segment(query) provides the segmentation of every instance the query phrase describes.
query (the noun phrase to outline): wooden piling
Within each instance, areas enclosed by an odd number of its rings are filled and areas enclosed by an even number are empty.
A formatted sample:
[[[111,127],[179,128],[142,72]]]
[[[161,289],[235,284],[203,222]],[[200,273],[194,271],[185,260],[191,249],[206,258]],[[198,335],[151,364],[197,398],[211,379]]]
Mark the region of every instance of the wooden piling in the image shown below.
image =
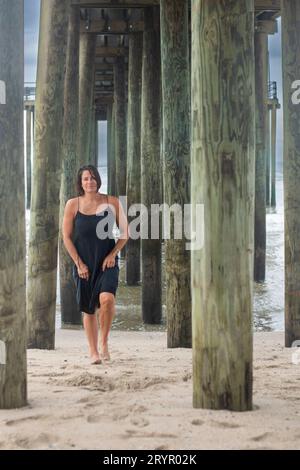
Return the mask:
[[[114,95],[115,117],[115,150],[116,172],[116,188],[118,196],[126,196],[126,107],[125,84],[125,63],[124,56],[118,56],[114,65]]]
[[[112,122],[110,136],[110,165],[109,169],[110,179],[110,194],[116,196],[117,196],[116,171],[116,165],[115,144],[115,133],[116,123],[115,108],[115,104],[113,104],[112,109]]]
[[[265,31],[260,29],[255,32],[255,79],[256,101],[256,152],[255,175],[255,241],[254,264],[254,279],[257,283],[265,281],[266,247],[266,169],[267,139],[268,111],[267,106],[268,84],[267,63],[268,37]]]
[[[129,38],[129,61],[128,84],[128,116],[127,139],[127,198],[128,209],[133,204],[140,204],[141,200],[141,99],[142,77],[142,61],[143,39],[142,32],[135,34],[131,34]],[[128,239],[126,254],[126,279],[127,285],[137,285],[140,280],[140,239]],[[128,215],[128,221],[130,222],[135,218]]]
[[[40,28],[37,73],[35,151],[33,166],[32,195],[31,206],[27,302],[28,336],[28,348],[54,349],[55,336],[57,262],[61,173],[62,158],[61,153],[62,147],[64,77],[65,67],[68,22],[69,0],[41,0]]]
[[[284,156],[283,161],[284,183],[285,234],[285,346],[290,347],[294,341],[300,339],[300,246],[299,242],[300,224],[300,143],[300,105],[291,98],[294,92],[292,85],[295,80],[299,79],[300,61],[299,51],[300,47],[300,34],[299,30],[300,14],[300,3],[296,0],[285,0],[282,4],[282,54],[283,88]]]
[[[106,136],[107,144],[107,190],[108,194],[112,194],[111,191],[111,171],[112,149],[111,135],[112,131],[112,104],[108,104],[107,107],[106,113],[107,117],[107,132]]]
[[[265,142],[266,148],[265,152],[266,164],[266,207],[270,207],[271,193],[271,158],[270,137],[270,116],[267,103],[268,103],[268,96],[269,92],[268,88],[269,82],[269,61],[268,40],[267,36],[267,82],[265,102],[266,116]]]
[[[252,284],[253,250],[254,172],[254,99],[253,0],[233,0],[227,3],[216,0],[192,0],[192,150],[191,171],[192,181],[191,194],[193,207],[192,230],[197,228],[195,215],[198,203],[203,205],[204,220],[200,220],[204,235],[202,248],[191,251],[192,269],[193,371],[193,404],[195,408],[229,409],[239,411],[252,409]]]
[[[64,111],[63,134],[62,159],[62,171],[60,205],[60,229],[61,229],[65,205],[67,200],[76,196],[76,176],[79,165],[79,160],[77,140],[78,136],[78,108],[79,86],[79,39],[80,17],[78,9],[71,7],[69,18],[65,80],[64,85]],[[61,306],[61,323],[63,328],[68,326],[81,324],[81,315],[76,298],[76,290],[72,272],[74,264],[66,250],[63,241],[61,232],[60,231],[59,244],[60,294]]]
[[[271,164],[271,206],[274,210],[276,207],[276,137],[277,131],[276,133],[277,121],[277,111],[280,107],[279,102],[278,104],[278,99],[273,99],[269,101],[271,101],[271,105],[269,106],[271,115],[271,137],[270,142]]]
[[[164,201],[170,208],[175,204],[181,208],[182,214],[181,226],[182,230],[182,239],[174,239],[175,230],[173,226],[176,218],[171,211],[171,238],[165,240],[166,301],[167,320],[168,324],[167,337],[168,347],[192,347],[191,313],[190,251],[186,249],[187,239],[184,232],[184,205],[190,203],[190,103],[189,82],[190,78],[189,65],[189,55],[188,0],[164,0],[161,4],[160,10],[161,16],[161,47],[163,115],[163,158],[164,180]]]
[[[0,409],[18,408],[27,405],[26,327],[25,280],[25,189],[23,128],[24,54],[24,15],[23,2],[18,0],[0,0],[0,77],[2,89],[0,104],[0,168],[1,190],[0,233],[0,299],[1,303],[0,314]]]
[[[93,106],[94,88],[95,67],[96,35],[88,33],[80,33],[79,58],[79,120],[78,143],[79,158],[80,166],[90,164],[94,164],[94,160],[90,162],[91,134],[91,115]]]
[[[98,154],[98,121],[96,115],[95,117],[95,124],[94,122],[95,130],[94,137],[95,155],[95,167],[98,168],[99,164],[98,159],[99,155]]]
[[[31,135],[32,136],[31,132],[32,128],[31,124],[32,122],[32,112],[30,108],[27,108],[26,111],[26,208],[28,209],[30,208],[31,192],[31,159],[32,139]]]
[[[151,204],[162,204],[161,189],[161,180],[160,137],[161,98],[160,49],[159,7],[145,8],[144,16],[143,55],[142,82],[141,129],[141,201],[148,211],[147,217],[142,219],[142,230],[148,223],[148,239],[141,239],[142,267],[142,315],[144,323],[160,323],[162,318],[161,254],[161,239],[151,239],[151,225],[150,220]]]

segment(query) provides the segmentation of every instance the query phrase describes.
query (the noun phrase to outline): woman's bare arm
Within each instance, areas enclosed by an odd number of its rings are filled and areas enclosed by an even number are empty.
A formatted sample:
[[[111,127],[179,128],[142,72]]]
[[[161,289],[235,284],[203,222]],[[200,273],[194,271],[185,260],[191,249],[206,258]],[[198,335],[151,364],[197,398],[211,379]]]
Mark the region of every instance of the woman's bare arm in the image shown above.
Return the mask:
[[[116,217],[116,222],[121,234],[121,235],[115,246],[111,252],[112,256],[116,256],[121,249],[125,246],[129,239],[129,231],[127,218],[124,212],[122,205],[117,197],[110,197],[110,201],[108,202],[114,206]]]
[[[72,240],[73,227],[74,223],[74,203],[72,199],[67,201],[65,208],[63,220],[62,225],[62,233],[64,245],[67,251],[74,262],[79,269],[80,265],[84,263],[81,260],[75,247]]]

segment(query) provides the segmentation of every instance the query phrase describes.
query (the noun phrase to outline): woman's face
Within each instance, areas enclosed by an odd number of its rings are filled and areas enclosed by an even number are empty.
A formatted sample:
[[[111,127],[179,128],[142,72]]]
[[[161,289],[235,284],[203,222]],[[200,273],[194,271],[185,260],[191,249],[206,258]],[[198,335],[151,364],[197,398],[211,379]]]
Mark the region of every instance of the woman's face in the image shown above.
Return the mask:
[[[88,170],[84,170],[82,174],[82,180],[81,178],[82,186],[82,187],[85,193],[90,193],[97,192],[97,183],[95,178],[93,174],[91,174]]]

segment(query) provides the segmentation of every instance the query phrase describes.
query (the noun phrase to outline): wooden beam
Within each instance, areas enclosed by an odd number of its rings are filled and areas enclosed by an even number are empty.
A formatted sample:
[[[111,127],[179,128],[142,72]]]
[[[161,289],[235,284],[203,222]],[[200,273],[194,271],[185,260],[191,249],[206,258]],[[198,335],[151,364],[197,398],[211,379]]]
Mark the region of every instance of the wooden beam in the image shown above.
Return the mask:
[[[79,6],[83,8],[120,8],[118,9],[127,8],[142,8],[160,4],[160,0],[72,0],[71,3],[72,6]]]
[[[72,0],[70,5],[85,8],[142,8],[160,4],[160,0]],[[278,11],[281,9],[280,0],[255,0],[255,11]]]
[[[280,0],[255,0],[255,11],[279,11],[281,8],[281,4]]]
[[[102,75],[97,74],[95,77],[96,82],[106,81],[113,82],[113,74],[100,74]]]
[[[109,35],[112,34],[129,34],[133,32],[142,32],[144,28],[144,21],[137,21],[133,22],[129,21],[119,20],[108,21],[104,20],[95,20],[88,23],[81,19],[80,28],[80,33],[92,33]]]
[[[122,47],[113,47],[105,46],[101,46],[96,48],[96,57],[116,57],[126,55],[128,54],[128,48]]]
[[[113,92],[114,90],[113,86],[109,85],[111,86],[106,86],[96,85],[95,89],[95,93],[100,92]]]
[[[107,63],[96,63],[95,65],[95,69],[96,73],[101,71],[101,73],[105,71],[108,72],[113,72],[113,64]]]
[[[106,96],[100,96],[96,97],[95,101],[95,105],[102,106],[102,105],[111,104],[113,101],[113,94],[109,94]]]

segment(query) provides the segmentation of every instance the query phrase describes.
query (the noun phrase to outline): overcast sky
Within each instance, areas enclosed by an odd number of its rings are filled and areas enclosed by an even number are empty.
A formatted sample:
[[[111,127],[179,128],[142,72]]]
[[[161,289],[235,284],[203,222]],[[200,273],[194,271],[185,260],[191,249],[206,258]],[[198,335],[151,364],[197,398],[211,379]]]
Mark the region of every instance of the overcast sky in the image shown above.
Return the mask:
[[[35,82],[36,78],[36,66],[38,46],[38,34],[39,20],[40,0],[25,0],[24,5],[25,3],[25,82]],[[282,86],[281,63],[281,33],[280,29],[281,23],[279,18],[278,24],[279,32],[273,36],[269,36],[270,69],[270,79],[273,81],[277,81],[278,89],[278,95],[280,103],[282,104]],[[280,109],[278,113],[278,135],[277,142],[278,160],[282,161],[282,109]],[[105,130],[101,125],[101,136],[99,136],[99,142],[103,142]]]

